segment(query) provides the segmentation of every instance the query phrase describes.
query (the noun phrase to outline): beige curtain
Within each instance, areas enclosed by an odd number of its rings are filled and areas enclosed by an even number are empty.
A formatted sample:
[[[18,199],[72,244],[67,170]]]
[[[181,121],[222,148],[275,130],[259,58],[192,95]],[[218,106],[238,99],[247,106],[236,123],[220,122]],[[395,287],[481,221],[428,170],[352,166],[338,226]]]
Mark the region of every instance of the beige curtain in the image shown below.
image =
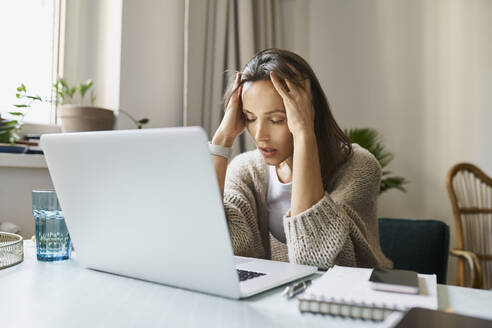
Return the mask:
[[[219,125],[223,115],[222,97],[226,87],[236,71],[241,69],[259,50],[272,47],[282,47],[281,14],[281,0],[187,0],[185,10],[184,110],[183,117],[184,126],[203,126],[211,139]],[[254,142],[244,133],[236,142],[234,146],[234,154],[254,148]]]

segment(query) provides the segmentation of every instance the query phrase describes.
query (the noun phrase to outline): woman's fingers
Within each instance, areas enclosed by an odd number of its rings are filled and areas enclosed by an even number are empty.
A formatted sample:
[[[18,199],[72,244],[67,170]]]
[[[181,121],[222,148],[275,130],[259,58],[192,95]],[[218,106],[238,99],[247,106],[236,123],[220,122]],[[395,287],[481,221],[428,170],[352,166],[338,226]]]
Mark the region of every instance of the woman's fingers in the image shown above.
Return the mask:
[[[240,73],[236,73],[235,81],[234,82],[233,86],[233,90],[235,89],[234,93],[234,97],[237,99],[240,94],[239,92],[239,88],[238,87],[241,79],[241,75]]]
[[[305,91],[310,97],[311,95],[311,86],[310,79],[306,79],[305,81],[304,79],[304,85]]]
[[[289,96],[288,92],[277,77],[273,71],[271,71],[270,74],[270,78],[275,88],[282,98],[289,98]]]
[[[241,99],[242,89],[243,86],[241,85],[236,91],[235,98],[236,96],[236,102],[238,102],[239,103]]]
[[[241,73],[238,72],[237,74],[236,72],[235,79],[233,86],[234,89],[238,87],[236,86],[238,86],[241,79]]]
[[[238,89],[236,95],[237,103],[237,107],[239,111],[241,114],[242,116],[242,101],[241,103],[242,91],[243,85],[241,85]]]
[[[240,98],[242,87],[241,85],[238,89],[238,86],[241,80],[241,73],[236,73],[235,78],[232,89],[235,90],[228,102],[226,108],[226,112],[233,104],[238,102]]]
[[[303,82],[304,86],[306,89],[306,90],[310,90],[310,81],[309,79],[305,79]]]
[[[292,96],[296,97],[300,95],[301,97],[303,92],[306,95],[309,100],[311,100],[311,95],[310,80],[308,79],[303,80],[301,86],[297,86],[293,83],[290,81],[286,79],[285,81],[290,91],[289,92]]]
[[[292,82],[285,78],[285,87],[281,82],[274,72],[270,72],[270,76],[273,84],[276,89],[283,98],[290,98],[294,97],[295,98],[300,94],[299,87]],[[310,79],[305,79],[302,84],[305,90],[303,90],[308,96],[309,100],[311,98],[310,87]]]
[[[312,101],[311,86],[311,84],[310,79],[305,79],[304,82],[305,92],[310,102]]]
[[[241,93],[240,88],[241,90],[240,86],[238,89],[239,84],[241,81],[241,73],[236,73],[236,78],[234,80],[234,84],[232,85],[232,89],[235,90],[233,96],[237,99]]]
[[[306,79],[302,82],[302,86],[298,87],[292,82],[285,78],[285,86],[273,71],[269,73],[272,83],[277,91],[284,100],[288,100],[297,102],[301,101],[302,102],[304,101],[300,99],[304,99],[311,103],[312,98],[311,91],[310,80]]]
[[[237,73],[236,75],[235,88],[237,88],[236,92],[235,90],[235,95],[238,100],[240,99],[242,90],[242,86],[243,85],[239,86],[241,79],[241,73]]]
[[[286,84],[289,90],[289,93],[292,94],[296,94],[297,92],[297,87],[291,82],[287,79],[285,79]]]

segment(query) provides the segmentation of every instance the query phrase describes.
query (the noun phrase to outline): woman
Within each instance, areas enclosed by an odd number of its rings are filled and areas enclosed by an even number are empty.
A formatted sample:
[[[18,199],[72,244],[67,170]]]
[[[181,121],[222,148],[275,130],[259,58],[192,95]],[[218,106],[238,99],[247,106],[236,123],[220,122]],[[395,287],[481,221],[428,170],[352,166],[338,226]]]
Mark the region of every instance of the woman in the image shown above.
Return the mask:
[[[224,117],[211,142],[211,151],[223,200],[233,247],[236,255],[286,261],[317,266],[325,270],[334,264],[350,266],[379,267],[391,267],[392,263],[382,253],[379,243],[376,203],[381,175],[381,168],[375,158],[367,151],[355,144],[351,144],[332,116],[327,100],[314,73],[305,60],[291,52],[278,49],[267,49],[257,54],[236,77],[235,81],[225,96],[226,111]],[[234,141],[246,128],[259,149],[238,155],[227,167],[228,155]]]

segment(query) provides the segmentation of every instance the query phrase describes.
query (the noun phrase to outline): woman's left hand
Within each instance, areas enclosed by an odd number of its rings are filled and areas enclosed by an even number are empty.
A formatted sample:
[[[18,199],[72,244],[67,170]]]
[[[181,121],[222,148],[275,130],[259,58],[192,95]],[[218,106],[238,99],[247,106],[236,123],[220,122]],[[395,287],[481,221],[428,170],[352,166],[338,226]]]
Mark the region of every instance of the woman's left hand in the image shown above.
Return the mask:
[[[314,112],[312,108],[312,102],[310,84],[309,78],[303,81],[304,89],[296,86],[296,85],[288,80],[285,80],[285,85],[281,83],[280,79],[276,76],[274,72],[270,72],[270,77],[273,85],[281,97],[282,97],[286,112],[288,128],[294,137],[307,134],[314,134]]]

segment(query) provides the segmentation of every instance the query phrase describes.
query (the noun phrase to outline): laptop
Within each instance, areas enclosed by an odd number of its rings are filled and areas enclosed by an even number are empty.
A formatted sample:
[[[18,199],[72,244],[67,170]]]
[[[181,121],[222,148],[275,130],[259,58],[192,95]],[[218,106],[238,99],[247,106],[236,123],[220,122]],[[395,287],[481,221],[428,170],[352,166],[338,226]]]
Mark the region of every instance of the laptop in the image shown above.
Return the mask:
[[[201,127],[178,127],[173,128],[87,132],[77,133],[46,134],[41,137],[41,144],[53,183],[57,193],[76,252],[76,261],[88,268],[210,294],[236,299],[247,297],[309,275],[317,271],[317,267],[250,258],[234,256],[221,197],[211,156],[208,150],[208,137]]]

